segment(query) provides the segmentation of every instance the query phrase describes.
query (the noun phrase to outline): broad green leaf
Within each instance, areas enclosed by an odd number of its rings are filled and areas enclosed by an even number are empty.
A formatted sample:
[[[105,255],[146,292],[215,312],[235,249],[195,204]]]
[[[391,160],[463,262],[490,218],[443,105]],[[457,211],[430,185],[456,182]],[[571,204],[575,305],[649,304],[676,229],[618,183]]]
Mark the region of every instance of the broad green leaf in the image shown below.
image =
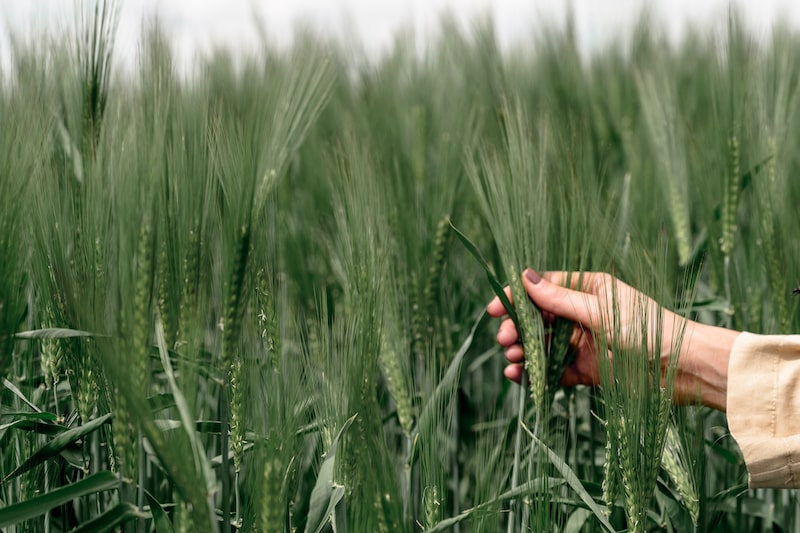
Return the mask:
[[[502,285],[493,272],[492,268],[484,258],[475,244],[451,223],[450,226],[464,246],[479,263],[484,270],[488,280],[494,292],[501,302],[507,313],[519,331],[521,330],[518,321],[516,311],[508,298]]]
[[[343,485],[339,485],[334,483],[328,504],[322,516],[326,519],[316,528],[315,533],[320,533],[328,522],[327,518],[329,517],[334,533],[338,533],[340,527],[343,525],[346,531],[346,524],[343,523],[346,518],[344,513],[337,514],[337,511],[344,509],[344,501],[345,489]]]
[[[3,479],[2,484],[57,455],[66,448],[99,428],[105,423],[111,419],[112,415],[109,413],[80,426],[66,431],[57,436],[40,448],[31,456],[18,467],[11,472]]]
[[[52,413],[44,412],[28,413],[30,412],[4,412],[1,416],[9,416],[16,417],[22,419],[45,420],[49,421],[53,421],[57,420],[57,415]]]
[[[144,491],[146,497],[149,505],[154,524],[155,532],[158,533],[174,533],[174,529],[167,514],[163,509],[159,502],[147,491]]]
[[[344,496],[344,486],[334,484],[333,478],[335,462],[335,455],[338,443],[340,438],[358,415],[354,415],[346,421],[334,439],[321,466],[316,482],[310,497],[308,519],[306,525],[305,532],[319,533],[327,523],[336,506]]]
[[[82,480],[56,489],[44,494],[10,506],[0,509],[0,529],[11,525],[35,518],[49,511],[49,510],[86,495],[117,488],[119,482],[118,478],[110,471],[101,471]]]
[[[8,429],[15,428],[23,431],[27,431],[47,435],[55,435],[63,432],[69,428],[58,424],[47,423],[36,420],[30,420],[24,419],[22,420],[16,420],[6,424],[0,425],[0,432]]]
[[[592,516],[592,512],[590,510],[583,508],[576,508],[570,515],[563,529],[563,533],[581,533],[584,529],[587,519]]]
[[[113,530],[119,526],[132,520],[148,518],[147,514],[142,512],[135,506],[129,503],[120,503],[110,509],[104,513],[72,530],[71,533],[101,533]]]
[[[336,493],[340,488],[342,495],[338,499],[334,509],[333,510],[333,517],[332,524],[334,533],[347,533],[346,502],[344,498],[344,486],[337,486],[334,492],[334,497],[331,499],[332,503],[336,497]]]
[[[566,462],[536,437],[523,422],[522,427],[531,438],[537,446],[539,446],[556,469],[564,478],[567,483],[594,514],[597,519],[606,529],[612,533],[616,531],[607,518],[606,507],[597,504],[576,475]]]

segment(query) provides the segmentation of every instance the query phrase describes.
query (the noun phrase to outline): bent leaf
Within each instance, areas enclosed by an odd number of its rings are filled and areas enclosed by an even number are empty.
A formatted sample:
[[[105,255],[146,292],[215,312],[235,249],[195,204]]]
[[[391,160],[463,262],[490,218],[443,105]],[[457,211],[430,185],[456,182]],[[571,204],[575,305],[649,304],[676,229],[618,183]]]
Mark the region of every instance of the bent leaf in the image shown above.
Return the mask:
[[[144,491],[146,497],[149,505],[156,533],[174,533],[174,529],[166,513],[160,504],[148,491]]]
[[[148,518],[148,515],[142,512],[135,506],[129,503],[120,503],[97,517],[72,530],[71,533],[100,533],[113,530],[118,526],[132,520]]]
[[[335,454],[339,440],[358,415],[354,415],[345,422],[333,441],[320,468],[318,476],[310,498],[308,520],[306,524],[305,533],[319,533],[327,523],[336,506],[344,496],[344,487],[340,485],[335,485],[333,481]]]
[[[82,480],[19,503],[0,509],[0,529],[11,525],[35,518],[54,508],[80,497],[91,494],[116,488],[120,481],[111,471],[101,471]]]
[[[450,226],[464,246],[479,263],[484,270],[488,280],[494,292],[501,302],[507,313],[519,331],[520,331],[517,315],[513,306],[508,298],[502,285],[493,272],[492,268],[484,258],[475,244],[450,222]]]
[[[8,474],[1,482],[4,483],[57,455],[66,448],[99,428],[105,423],[111,419],[113,414],[109,413],[80,426],[66,431],[57,436],[40,448],[31,456],[18,467]]]

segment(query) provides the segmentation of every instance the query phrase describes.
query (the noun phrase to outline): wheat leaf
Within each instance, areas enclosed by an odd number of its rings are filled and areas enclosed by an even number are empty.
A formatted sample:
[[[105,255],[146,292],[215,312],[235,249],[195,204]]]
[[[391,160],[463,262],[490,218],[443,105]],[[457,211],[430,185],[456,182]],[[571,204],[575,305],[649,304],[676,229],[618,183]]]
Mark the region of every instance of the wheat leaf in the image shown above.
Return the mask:
[[[192,448],[196,470],[202,473],[208,494],[213,493],[213,473],[203,447],[196,434],[195,424],[186,400],[177,383],[166,346],[162,321],[160,317],[156,317],[155,334],[161,363],[180,416],[181,423]]]
[[[494,292],[501,302],[507,313],[519,331],[521,331],[518,321],[516,311],[508,298],[502,285],[493,272],[492,268],[484,258],[475,244],[464,234],[450,222],[450,226],[464,246],[479,263],[484,270],[488,280]]]
[[[109,413],[93,420],[83,425],[64,432],[57,436],[40,448],[31,456],[18,467],[11,472],[3,479],[2,483],[6,483],[9,480],[23,473],[57,455],[66,448],[99,428],[105,423],[111,419],[112,415]]]
[[[77,528],[71,530],[71,533],[101,533],[113,530],[122,524],[137,519],[143,519],[148,517],[148,515],[139,510],[137,507],[129,503],[120,503],[110,509],[104,513],[89,521],[85,522]]]
[[[416,431],[418,433],[420,427],[426,427],[430,420],[435,419],[438,407],[441,405],[441,398],[447,397],[453,394],[453,390],[458,384],[458,379],[463,359],[472,344],[474,336],[486,313],[484,311],[475,322],[470,332],[453,358],[445,373],[444,377],[440,381],[423,407],[417,424]]]
[[[2,380],[3,385],[7,388],[22,401],[31,408],[38,413],[42,411],[36,405],[29,401],[21,391],[11,382],[4,377]]]
[[[119,480],[111,471],[101,471],[82,480],[56,489],[41,495],[7,507],[0,509],[0,528],[2,528],[38,517],[54,508],[86,495],[113,489],[118,486]]]
[[[594,514],[600,523],[609,531],[613,533],[617,530],[610,524],[604,506],[598,505],[566,462],[536,437],[524,423],[520,424],[526,432],[531,437],[535,444],[541,448],[549,460],[564,478],[567,483]]]
[[[306,524],[305,532],[319,533],[324,528],[337,505],[344,496],[344,487],[333,482],[336,449],[340,438],[358,415],[354,415],[345,422],[333,441],[320,468],[318,476],[310,498],[308,520]]]
[[[174,529],[166,513],[158,501],[147,491],[143,491],[150,507],[150,511],[153,519],[153,523],[156,533],[174,533]]]
[[[54,339],[63,338],[86,337],[102,336],[91,332],[65,328],[43,328],[41,329],[31,330],[20,332],[15,334],[16,337],[22,339]]]

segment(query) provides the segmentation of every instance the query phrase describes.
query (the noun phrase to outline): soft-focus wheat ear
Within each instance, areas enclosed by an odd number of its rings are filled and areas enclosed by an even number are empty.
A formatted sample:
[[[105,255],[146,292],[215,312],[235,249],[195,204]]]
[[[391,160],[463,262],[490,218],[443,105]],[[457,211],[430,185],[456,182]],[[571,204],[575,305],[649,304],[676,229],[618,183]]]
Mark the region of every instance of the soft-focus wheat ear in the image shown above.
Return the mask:
[[[33,309],[28,308],[26,285],[47,293],[39,281],[47,281],[50,276],[46,266],[39,263],[37,253],[30,260],[28,250],[37,247],[39,234],[37,224],[33,224],[25,209],[31,209],[36,197],[29,195],[46,176],[47,162],[42,155],[43,148],[51,145],[53,117],[49,114],[39,112],[45,105],[46,88],[37,72],[36,63],[26,66],[26,61],[41,55],[41,51],[36,48],[27,49],[13,39],[9,50],[17,66],[0,72],[0,109],[4,126],[0,132],[0,255],[3,259],[0,269],[0,378],[5,378],[12,364],[15,345],[13,334],[21,329],[24,319],[33,317]],[[22,86],[31,87],[24,90],[13,89]]]
[[[776,195],[776,174],[777,170],[776,155],[776,142],[774,138],[769,138],[768,143],[770,154],[766,175],[759,176],[756,184],[758,204],[759,230],[764,257],[765,268],[767,276],[767,285],[773,310],[773,314],[778,332],[785,334],[791,333],[791,319],[788,302],[786,271],[781,265],[786,264],[776,233],[776,226],[779,222],[778,214],[773,207],[774,203],[773,199]]]
[[[260,507],[261,505],[261,514],[259,518],[260,531],[283,531],[286,526],[286,513],[285,488],[286,472],[278,457],[268,457],[262,458],[263,469]]]
[[[78,20],[79,33],[77,37],[77,55],[82,77],[82,104],[83,110],[81,151],[85,157],[94,158],[100,138],[102,125],[108,102],[112,61],[117,27],[119,23],[120,3],[116,0],[93,0],[93,10],[90,5],[82,5],[82,18]]]
[[[674,91],[668,80],[651,73],[637,74],[636,79],[645,127],[649,137],[650,145],[655,153],[659,182],[664,188],[678,254],[679,264],[684,267],[692,256],[690,202],[688,184],[689,179],[683,133],[679,123]]]
[[[398,422],[407,439],[411,438],[414,422],[414,410],[412,396],[413,385],[411,378],[410,354],[406,349],[410,344],[400,331],[400,320],[396,314],[399,300],[391,298],[386,299],[395,305],[387,306],[387,315],[383,323],[381,339],[380,364],[387,387],[396,405]]]
[[[539,129],[534,132],[528,125],[528,119],[520,102],[504,100],[498,116],[502,143],[496,150],[484,144],[466,154],[466,172],[498,250],[515,304],[513,314],[520,341],[525,352],[525,370],[522,383],[529,382],[528,390],[537,420],[543,424],[547,417],[546,390],[547,385],[544,346],[544,329],[541,316],[527,295],[521,280],[523,270],[529,266],[540,268],[548,254],[549,218],[549,206],[546,200],[547,190],[546,154],[549,139],[546,120],[541,120]],[[512,491],[520,484],[523,468],[522,445],[522,430],[518,427],[515,443],[511,482]],[[508,532],[519,528],[529,515],[526,500],[513,500],[511,514],[507,523]],[[521,425],[526,418],[526,400],[520,395],[517,408],[517,422]],[[537,422],[534,432],[539,432],[540,428]]]
[[[720,243],[720,250],[726,256],[730,256],[734,245],[734,239],[736,228],[736,217],[738,210],[738,200],[740,184],[740,152],[739,141],[735,134],[728,139],[728,145],[730,153],[730,168],[728,174],[728,178],[725,182],[723,198],[722,221],[722,237]]]

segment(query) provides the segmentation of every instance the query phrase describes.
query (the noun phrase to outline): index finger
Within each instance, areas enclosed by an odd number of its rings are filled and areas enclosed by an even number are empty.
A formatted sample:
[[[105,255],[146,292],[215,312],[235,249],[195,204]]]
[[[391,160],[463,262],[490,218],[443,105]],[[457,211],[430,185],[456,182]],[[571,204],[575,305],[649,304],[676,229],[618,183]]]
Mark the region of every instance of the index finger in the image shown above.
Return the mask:
[[[600,288],[607,280],[609,275],[604,272],[579,272],[557,271],[548,271],[541,274],[543,278],[552,283],[573,290],[578,290],[591,294],[596,295],[600,292]],[[487,311],[490,316],[495,317],[501,317],[506,315],[507,313],[502,303],[496,295],[487,306]],[[510,287],[506,286],[504,291],[510,302],[513,304],[513,298]]]
[[[541,274],[544,279],[556,285],[573,290],[577,290],[591,294],[598,295],[600,288],[608,279],[609,274],[602,272],[579,272],[557,271],[549,271]]]

